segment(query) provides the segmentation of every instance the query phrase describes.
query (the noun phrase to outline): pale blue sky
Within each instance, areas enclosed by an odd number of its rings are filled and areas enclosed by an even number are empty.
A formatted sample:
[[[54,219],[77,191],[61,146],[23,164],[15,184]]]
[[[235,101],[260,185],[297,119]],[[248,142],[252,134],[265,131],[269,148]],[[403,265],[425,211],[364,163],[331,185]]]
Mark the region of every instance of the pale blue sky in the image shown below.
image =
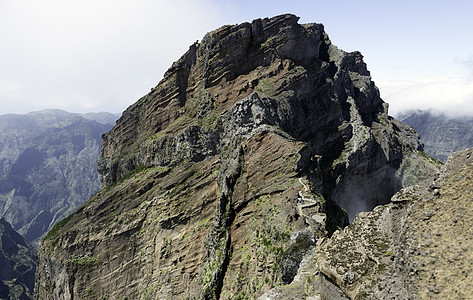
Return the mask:
[[[473,29],[473,1],[362,1],[275,1],[175,0],[171,1],[145,0],[88,0],[76,1],[54,0],[0,0],[0,109],[0,113],[22,113],[47,108],[59,108],[74,112],[101,111],[121,112],[156,85],[168,67],[185,52],[193,42],[202,38],[206,32],[226,24],[233,24],[289,12],[301,17],[300,23],[322,22],[333,43],[345,51],[361,51],[384,100],[390,104],[392,114],[408,108],[433,108],[452,113],[473,114],[473,40],[471,36]]]

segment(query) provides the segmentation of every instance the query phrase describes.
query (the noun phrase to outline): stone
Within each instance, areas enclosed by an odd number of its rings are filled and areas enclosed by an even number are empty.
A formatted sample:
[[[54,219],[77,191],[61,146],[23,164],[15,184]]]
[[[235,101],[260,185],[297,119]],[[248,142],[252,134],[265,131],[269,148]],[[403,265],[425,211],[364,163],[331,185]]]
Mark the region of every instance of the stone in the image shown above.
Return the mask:
[[[434,198],[426,182],[424,188],[405,188],[395,195],[391,204],[378,207],[371,212],[358,216],[353,223],[318,247],[315,254],[322,279],[329,277],[337,288],[351,299],[366,297],[370,299],[391,299],[391,295],[399,294],[401,299],[425,299],[434,297],[440,299],[461,299],[473,292],[469,279],[464,272],[471,274],[471,265],[464,263],[473,260],[472,254],[467,251],[457,251],[467,243],[466,249],[470,249],[473,245],[471,240],[465,241],[465,237],[473,236],[473,229],[468,224],[473,216],[472,205],[466,208],[466,204],[471,202],[472,181],[467,179],[473,177],[473,160],[468,156],[473,150],[472,148],[452,155],[438,176],[438,184],[442,186],[442,193]],[[362,275],[353,284],[347,280],[347,276],[334,271],[339,265],[363,270]],[[463,212],[461,222],[451,217],[456,215],[459,208]],[[334,296],[331,292],[326,293],[322,289],[321,298]],[[397,251],[395,256],[388,251],[396,247],[405,251]],[[404,197],[417,198],[421,201],[410,201]],[[434,214],[432,208],[438,208]],[[453,226],[444,226],[453,223]],[[395,199],[406,199],[401,201]]]
[[[343,299],[352,294],[340,290],[338,278],[351,270],[346,279],[354,286],[360,281],[357,277],[376,264],[358,251],[326,251],[327,259],[318,264],[313,249],[325,249],[329,237],[343,237],[350,219],[367,219],[367,214],[359,211],[374,209],[378,214],[390,215],[376,207],[390,202],[391,196],[406,185],[423,180],[438,171],[437,166],[419,153],[423,148],[418,134],[409,127],[390,117],[360,53],[343,51],[332,44],[322,24],[299,24],[296,16],[288,14],[240,24],[224,26],[207,34],[171,66],[157,86],[127,109],[112,130],[104,134],[98,167],[103,188],[85,203],[69,218],[60,223],[44,241],[39,253],[36,291],[37,299],[82,298],[138,299],[149,297],[160,299],[214,299],[276,297],[314,298],[320,290]],[[337,254],[342,259],[349,254],[354,261],[344,266],[328,266],[329,258]],[[387,267],[390,263],[392,254],[382,238],[378,253]],[[368,230],[361,235],[374,238],[380,229]]]

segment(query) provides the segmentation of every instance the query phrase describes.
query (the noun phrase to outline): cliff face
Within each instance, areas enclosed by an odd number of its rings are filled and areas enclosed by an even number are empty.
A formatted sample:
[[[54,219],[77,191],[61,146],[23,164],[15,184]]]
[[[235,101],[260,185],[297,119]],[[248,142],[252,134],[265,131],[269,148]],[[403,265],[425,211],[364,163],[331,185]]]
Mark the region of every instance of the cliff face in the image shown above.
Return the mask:
[[[321,273],[321,296],[326,299],[420,299],[469,299],[473,292],[471,284],[473,256],[470,250],[473,245],[473,212],[471,201],[473,188],[471,178],[473,174],[473,148],[451,155],[443,169],[431,183],[424,186],[413,186],[402,190],[393,197],[391,204],[377,207],[373,212],[359,214],[353,224],[341,231],[337,231],[330,239],[319,243],[316,256]]]
[[[70,214],[100,188],[96,166],[100,148],[101,134],[110,129],[113,125],[99,123],[93,120],[96,116],[101,119],[115,117],[111,114],[91,114],[83,116],[58,110],[47,110],[23,115],[0,115],[0,215],[12,224],[13,228],[39,247],[41,237],[57,222]]]
[[[417,131],[421,137],[425,145],[425,152],[429,155],[444,162],[446,161],[449,155],[455,152],[464,150],[473,146],[473,117],[451,117],[444,114],[435,113],[430,110],[421,111],[420,109],[415,111],[406,113],[398,117],[402,122],[409,125]]]
[[[0,299],[32,299],[35,279],[35,269],[36,251],[22,236],[17,233],[6,220],[0,217]]]
[[[103,188],[77,211],[54,228],[44,240],[39,255],[36,288],[36,299],[56,298],[165,299],[219,298],[228,299],[259,296],[277,285],[289,285],[295,282],[311,286],[312,275],[300,277],[296,272],[301,264],[311,265],[304,260],[304,254],[315,246],[317,237],[323,237],[348,224],[348,214],[338,206],[346,207],[349,215],[385,202],[406,183],[410,183],[435,170],[430,160],[419,154],[422,146],[416,132],[387,115],[387,105],[381,100],[360,53],[346,53],[332,45],[321,24],[297,24],[298,18],[291,14],[232,26],[225,26],[207,34],[200,43],[195,43],[166,73],[163,80],[147,95],[128,108],[111,131],[104,135],[98,168]],[[298,290],[306,296],[314,290]]]

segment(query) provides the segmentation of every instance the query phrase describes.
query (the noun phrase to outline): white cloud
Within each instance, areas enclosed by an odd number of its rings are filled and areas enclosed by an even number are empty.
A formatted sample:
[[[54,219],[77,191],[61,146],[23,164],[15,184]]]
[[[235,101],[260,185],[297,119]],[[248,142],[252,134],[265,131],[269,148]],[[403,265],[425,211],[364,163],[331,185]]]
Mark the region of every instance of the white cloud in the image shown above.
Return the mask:
[[[0,97],[2,97],[12,99],[17,99],[21,97],[21,92],[23,88],[19,83],[12,81],[0,81]]]
[[[434,78],[425,78],[407,81],[398,80],[382,81],[378,81],[376,85],[380,88],[382,99],[390,104],[390,114],[394,116],[403,111],[411,109],[427,109],[431,108],[449,115],[473,115],[473,77],[469,75],[451,75],[446,77]]]
[[[72,111],[106,110],[116,112],[122,111],[157,84],[168,67],[184,53],[195,40],[202,38],[205,33],[223,24],[221,13],[210,0],[199,1],[185,0],[166,1],[160,0],[91,0],[74,1],[54,0],[9,0],[0,2],[0,40],[5,41],[0,48],[0,82],[15,86],[16,103],[12,103],[12,89],[0,86],[0,114],[12,112],[26,112],[34,109],[51,108],[60,108]]]
[[[343,12],[332,5],[305,1],[300,2],[272,1],[269,8],[267,3],[254,1],[176,0],[0,0],[0,10],[0,114],[12,112],[25,112],[48,107],[80,112],[93,110],[122,111],[146,93],[161,79],[166,69],[186,51],[190,45],[206,33],[220,26],[291,11],[302,16],[304,22],[323,22],[335,44],[347,51],[361,48],[385,101],[389,102],[393,113],[408,108],[437,107],[464,112],[473,113],[468,104],[471,99],[471,75],[404,81],[394,79],[456,73],[458,65],[449,60],[454,57],[470,57],[459,63],[471,68],[472,40],[466,38],[472,18],[458,18],[458,13],[467,16],[470,10],[466,9],[459,11],[450,2],[442,6],[438,13],[431,11],[435,6],[428,6],[429,14],[416,15],[415,10],[405,10],[413,5],[422,6],[411,1],[401,4],[385,4],[377,6],[357,4]],[[449,47],[438,47],[438,36],[449,36]],[[438,26],[438,16],[453,18],[445,21],[452,26]],[[358,12],[357,26],[353,26],[353,11]],[[402,22],[396,17],[404,11]],[[385,15],[384,11],[397,12]]]

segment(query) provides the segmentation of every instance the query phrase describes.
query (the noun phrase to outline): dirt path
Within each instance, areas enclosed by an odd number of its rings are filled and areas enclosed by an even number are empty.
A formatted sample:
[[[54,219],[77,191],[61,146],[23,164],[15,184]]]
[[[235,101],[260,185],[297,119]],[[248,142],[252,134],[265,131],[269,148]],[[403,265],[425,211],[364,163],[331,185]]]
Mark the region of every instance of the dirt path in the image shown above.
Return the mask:
[[[302,191],[299,191],[299,198],[298,200],[297,207],[299,215],[304,216],[310,218],[310,216],[308,216],[303,213],[303,209],[313,207],[317,205],[317,202],[313,199],[309,197],[306,197]],[[308,193],[309,189],[306,184],[302,181],[302,178],[298,178],[299,181],[303,187],[305,192]]]

